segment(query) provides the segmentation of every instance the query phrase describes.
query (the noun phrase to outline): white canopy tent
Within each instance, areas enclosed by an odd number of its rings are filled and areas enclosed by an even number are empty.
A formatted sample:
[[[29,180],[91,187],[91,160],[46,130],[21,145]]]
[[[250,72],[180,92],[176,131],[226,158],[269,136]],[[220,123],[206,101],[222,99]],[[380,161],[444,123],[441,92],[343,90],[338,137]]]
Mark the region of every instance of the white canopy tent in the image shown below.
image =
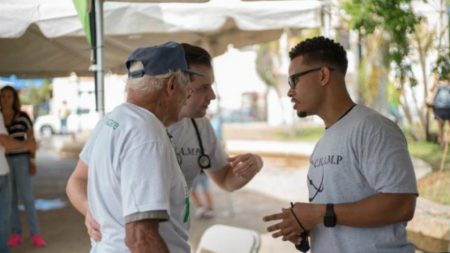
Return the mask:
[[[284,28],[302,29],[320,26],[320,14],[321,2],[317,0],[253,2],[246,2],[226,0],[203,3],[141,3],[105,2],[103,11],[104,31],[104,70],[116,73],[125,73],[123,61],[134,48],[148,46],[172,40],[200,45],[206,48],[214,55],[222,54],[229,44],[239,47],[278,39]],[[89,75],[90,57],[90,47],[87,42],[81,23],[71,0],[4,0],[0,8],[0,75],[9,75],[14,74],[20,77],[43,77],[66,76],[73,72],[79,75]]]
[[[260,4],[248,2],[220,2],[196,3],[195,4],[171,3],[158,4],[140,3],[106,2],[104,7],[105,37],[105,56],[106,70],[118,73],[125,72],[123,63],[129,53],[135,48],[152,45],[170,40],[186,42],[207,47],[213,55],[221,55],[230,43],[238,47],[277,39],[284,28],[304,28],[320,26],[320,1],[283,1]],[[0,75],[16,74],[21,77],[41,77],[66,76],[73,72],[83,76],[89,74],[89,47],[76,12],[70,0],[15,0],[0,5]]]

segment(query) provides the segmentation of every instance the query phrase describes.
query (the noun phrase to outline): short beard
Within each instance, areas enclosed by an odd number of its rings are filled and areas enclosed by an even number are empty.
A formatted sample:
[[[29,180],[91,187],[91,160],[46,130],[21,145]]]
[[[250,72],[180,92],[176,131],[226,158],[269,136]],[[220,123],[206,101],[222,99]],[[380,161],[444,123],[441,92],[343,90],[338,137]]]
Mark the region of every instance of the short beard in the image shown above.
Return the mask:
[[[298,113],[297,111],[297,115],[299,118],[303,118],[307,117],[307,112],[303,111],[299,111]]]

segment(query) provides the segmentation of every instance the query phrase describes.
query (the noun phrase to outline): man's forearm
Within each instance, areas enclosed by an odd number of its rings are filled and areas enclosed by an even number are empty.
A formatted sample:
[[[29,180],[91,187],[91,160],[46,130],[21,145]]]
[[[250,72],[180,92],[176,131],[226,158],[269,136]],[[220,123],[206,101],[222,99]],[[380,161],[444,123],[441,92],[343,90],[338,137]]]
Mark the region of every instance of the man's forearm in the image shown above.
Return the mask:
[[[87,180],[82,179],[73,177],[73,174],[69,179],[66,188],[66,192],[69,199],[73,206],[84,216],[86,215],[88,203],[87,202]]]
[[[159,226],[159,220],[155,220],[147,219],[149,220],[144,220],[132,222],[126,224],[126,234],[125,243],[132,253],[169,253],[169,249],[160,235],[158,230]]]
[[[356,202],[351,203],[335,204],[334,209],[336,217],[336,224],[345,226],[363,228],[379,227],[387,225],[411,220],[414,214],[415,208],[416,194],[391,194],[379,193]],[[293,208],[296,215],[302,223],[307,229],[311,229],[314,225],[323,224],[323,220],[325,215],[326,204],[296,203]],[[274,219],[284,219],[284,217],[277,217]],[[265,221],[273,220],[272,218]]]
[[[229,163],[217,171],[210,171],[206,170],[207,174],[215,181],[217,185],[221,187],[222,189],[230,192],[241,188],[247,184],[261,169],[263,165],[263,162],[260,156],[253,154],[245,154],[236,156],[234,162]],[[231,164],[234,163],[234,165]]]
[[[334,205],[338,224],[355,227],[377,227],[400,222],[405,222],[411,220],[414,215],[416,199],[416,194],[399,194],[379,193],[372,196],[354,203]]]
[[[240,177],[237,175],[233,173],[232,168],[229,164],[227,164],[218,171],[214,171],[210,172],[206,170],[206,172],[221,189],[230,192],[239,189],[249,182],[252,179],[247,179]]]
[[[237,190],[241,188],[247,184],[253,177],[245,178],[233,173],[233,170],[230,166],[226,175],[224,184],[227,189],[231,192],[232,191]]]

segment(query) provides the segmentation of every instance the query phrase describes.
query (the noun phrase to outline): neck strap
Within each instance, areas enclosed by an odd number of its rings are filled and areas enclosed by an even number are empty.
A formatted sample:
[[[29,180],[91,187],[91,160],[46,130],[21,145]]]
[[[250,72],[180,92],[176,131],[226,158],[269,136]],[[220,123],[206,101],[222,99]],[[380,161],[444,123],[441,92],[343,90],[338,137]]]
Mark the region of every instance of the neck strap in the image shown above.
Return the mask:
[[[192,118],[190,119],[194,127],[196,133],[197,139],[198,140],[201,153],[201,155],[205,155],[204,149],[202,141],[198,128],[196,121]]]

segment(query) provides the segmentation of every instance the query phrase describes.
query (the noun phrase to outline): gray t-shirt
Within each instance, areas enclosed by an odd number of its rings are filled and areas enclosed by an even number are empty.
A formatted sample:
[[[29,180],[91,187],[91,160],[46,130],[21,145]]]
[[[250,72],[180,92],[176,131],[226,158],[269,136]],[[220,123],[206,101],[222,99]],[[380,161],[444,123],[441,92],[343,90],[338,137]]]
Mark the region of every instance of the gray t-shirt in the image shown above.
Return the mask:
[[[416,178],[408,151],[405,137],[396,124],[371,109],[357,104],[349,113],[326,130],[324,135],[317,144],[311,156],[308,178],[309,197],[311,203],[349,203],[361,200],[377,193],[412,193],[417,194]],[[320,224],[314,227],[311,233],[311,252],[325,253],[330,252],[363,253],[393,253],[414,252],[414,246],[406,240],[406,223],[403,222],[374,228],[358,228],[338,225],[333,228],[327,228]]]
[[[185,118],[180,121],[170,126],[168,129],[169,134],[172,135],[172,142],[183,173],[190,190],[195,179],[200,173],[201,169],[198,163],[198,158],[201,154],[199,142],[192,122],[190,118]],[[228,159],[221,142],[217,138],[211,125],[211,124],[207,118],[203,117],[204,118],[196,118],[195,120],[197,124],[205,154],[210,157],[211,165],[210,171],[218,170],[226,165]]]

